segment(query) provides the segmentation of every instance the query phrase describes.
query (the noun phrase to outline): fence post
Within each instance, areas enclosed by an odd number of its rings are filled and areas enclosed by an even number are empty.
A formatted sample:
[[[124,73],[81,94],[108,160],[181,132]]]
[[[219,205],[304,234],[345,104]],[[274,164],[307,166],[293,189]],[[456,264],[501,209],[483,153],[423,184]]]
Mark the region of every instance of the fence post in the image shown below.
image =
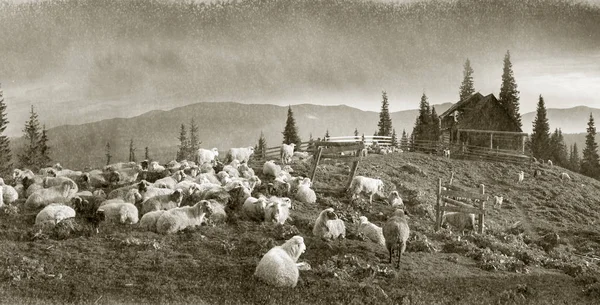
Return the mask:
[[[480,205],[479,224],[478,222],[479,228],[479,233],[482,234],[484,233],[485,211],[485,200],[482,200]],[[482,184],[481,187],[481,193],[482,195],[485,194],[485,185]]]
[[[449,185],[452,185],[454,176],[454,172],[452,170],[451,175],[451,176],[450,180]]]
[[[436,207],[436,214],[435,231],[439,230],[441,226],[441,196],[442,184],[442,180],[440,177],[438,180],[437,196]]]
[[[316,170],[320,160],[323,148],[323,147],[320,146],[318,149],[317,154],[314,160],[315,163],[314,164],[311,174],[311,181],[314,185],[314,180],[316,172]]]

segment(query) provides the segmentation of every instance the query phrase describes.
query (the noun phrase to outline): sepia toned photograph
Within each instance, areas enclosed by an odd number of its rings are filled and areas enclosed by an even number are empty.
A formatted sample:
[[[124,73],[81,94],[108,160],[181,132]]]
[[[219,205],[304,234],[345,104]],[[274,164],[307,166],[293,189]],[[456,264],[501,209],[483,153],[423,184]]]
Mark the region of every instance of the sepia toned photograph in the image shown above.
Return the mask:
[[[600,0],[0,0],[0,304],[207,304],[332,305],[529,304],[600,304],[600,141],[596,120],[600,120]]]

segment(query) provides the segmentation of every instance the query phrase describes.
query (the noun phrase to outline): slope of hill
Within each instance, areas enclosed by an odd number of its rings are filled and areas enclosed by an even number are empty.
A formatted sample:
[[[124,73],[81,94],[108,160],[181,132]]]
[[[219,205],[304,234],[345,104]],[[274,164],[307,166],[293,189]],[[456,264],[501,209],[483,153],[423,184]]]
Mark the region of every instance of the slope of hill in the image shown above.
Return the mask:
[[[386,182],[386,192],[398,189],[410,214],[411,239],[398,271],[390,266],[385,248],[366,241],[357,232],[357,217],[363,215],[380,227],[393,210],[380,199],[371,205],[363,200],[353,203],[338,194],[318,191],[317,204],[304,204],[294,200],[289,223],[283,226],[239,220],[165,236],[143,231],[136,226],[126,227],[101,224],[99,235],[55,241],[56,233],[31,228],[35,215],[0,213],[0,279],[0,297],[8,303],[67,304],[159,303],[180,304],[540,304],[596,304],[600,293],[599,261],[592,259],[600,256],[600,233],[598,229],[600,182],[557,167],[539,167],[545,174],[533,179],[528,168],[524,183],[517,183],[517,172],[525,169],[520,166],[474,161],[452,160],[416,153],[367,156],[359,168],[358,175],[379,176]],[[477,192],[476,184],[485,183],[488,195],[504,195],[505,201],[501,207],[488,205],[485,234],[459,236],[446,229],[433,233],[433,210],[438,177],[448,181],[451,171],[455,172],[455,185]],[[296,234],[303,236],[308,249],[298,260],[307,263],[313,268],[300,272],[300,281],[295,289],[269,288],[252,277],[255,267],[265,252]],[[347,225],[347,239],[325,242],[312,235],[312,226],[319,211],[332,206]],[[343,187],[347,168],[325,160],[318,173],[315,187]],[[307,175],[308,164],[294,163],[295,175]],[[561,182],[556,174],[567,171],[574,180]],[[251,166],[259,173],[261,164],[252,162]]]
[[[138,159],[143,158],[144,147],[148,146],[152,158],[165,163],[173,159],[177,150],[179,128],[182,123],[187,126],[193,117],[200,127],[199,136],[203,147],[216,147],[223,150],[233,147],[254,146],[263,130],[269,147],[280,145],[287,115],[287,107],[263,104],[252,105],[228,102],[226,103],[200,103],[176,108],[169,111],[152,111],[133,118],[123,119],[112,119],[80,125],[68,125],[56,127],[48,130],[52,150],[51,155],[53,160],[71,168],[82,168],[86,166],[97,167],[105,163],[105,143],[110,142],[114,161],[126,161],[128,157],[129,142],[132,138],[137,149],[136,154]],[[315,140],[324,136],[327,128],[331,135],[352,135],[356,128],[367,135],[372,135],[377,129],[378,113],[359,110],[348,106],[323,106],[304,104],[293,106],[294,115],[302,140],[307,141],[311,132]],[[403,129],[411,133],[417,114],[416,110],[391,113],[393,124],[400,137]],[[451,104],[436,105],[438,113],[445,111]],[[14,151],[18,151],[21,143],[18,139],[13,144]]]

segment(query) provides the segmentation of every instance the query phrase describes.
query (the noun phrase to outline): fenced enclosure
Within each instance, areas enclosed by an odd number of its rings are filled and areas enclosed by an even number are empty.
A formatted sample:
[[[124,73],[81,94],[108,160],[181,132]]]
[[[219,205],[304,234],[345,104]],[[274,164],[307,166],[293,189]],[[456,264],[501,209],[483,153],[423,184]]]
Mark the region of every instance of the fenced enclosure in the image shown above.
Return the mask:
[[[474,193],[452,185],[454,173],[453,172],[449,183],[443,186],[441,177],[438,181],[436,211],[435,232],[440,229],[445,212],[456,212],[468,214],[475,214],[478,232],[482,235],[484,233],[485,221],[485,204],[489,197],[485,193],[485,186],[481,185],[481,194]],[[470,201],[474,203],[479,203],[478,207],[460,200]]]

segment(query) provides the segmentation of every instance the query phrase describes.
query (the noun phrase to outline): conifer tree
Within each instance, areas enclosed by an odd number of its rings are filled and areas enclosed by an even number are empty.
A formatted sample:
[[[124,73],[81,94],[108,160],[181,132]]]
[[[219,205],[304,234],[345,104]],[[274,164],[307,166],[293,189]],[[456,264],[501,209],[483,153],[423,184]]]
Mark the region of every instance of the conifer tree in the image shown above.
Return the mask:
[[[176,161],[180,161],[185,159],[186,155],[189,150],[189,146],[187,138],[186,129],[184,124],[181,124],[180,131],[180,133],[178,139],[180,142],[179,148],[176,157]]]
[[[145,152],[144,156],[145,160],[150,160],[149,149],[149,148],[147,145],[145,148]]]
[[[355,128],[354,135],[356,140],[359,140],[359,133],[357,129],[358,128]]]
[[[440,125],[440,120],[436,112],[435,107],[432,107],[431,116],[431,121],[429,129],[430,135],[430,136],[429,140],[434,141],[438,141],[441,134]]]
[[[39,156],[37,162],[38,167],[41,168],[47,166],[49,166],[51,161],[50,154],[50,148],[48,145],[48,139],[47,132],[44,124],[41,135],[41,136],[38,143],[38,150]]]
[[[537,107],[536,116],[533,122],[533,131],[531,135],[531,150],[533,157],[545,160],[549,159],[548,158],[548,153],[550,136],[549,125],[547,117],[547,113],[543,97],[540,95]]]
[[[507,51],[504,60],[501,89],[500,88],[499,101],[500,103],[514,119],[517,123],[519,128],[522,128],[521,116],[519,112],[519,93],[512,68],[512,64],[510,60],[510,53],[511,52]]]
[[[195,122],[194,118],[191,118],[189,130],[189,136],[188,147],[187,152],[184,158],[185,159],[189,160],[193,160],[196,152],[200,147],[201,141],[199,141],[198,133],[199,129],[196,123]]]
[[[0,175],[5,176],[12,171],[12,161],[11,163],[12,156],[10,148],[10,141],[8,137],[4,133],[5,129],[6,129],[9,122],[7,119],[7,115],[6,111],[7,107],[4,101],[2,88],[0,86]]]
[[[416,120],[414,129],[412,133],[412,137],[413,143],[416,139],[416,141],[420,141],[429,140],[430,138],[431,117],[432,115],[429,103],[426,95],[423,93],[420,103],[419,110],[419,114]]]
[[[406,150],[408,147],[408,137],[406,132],[404,128],[403,131],[403,132],[401,137],[400,146],[402,150]]]
[[[35,170],[39,169],[36,166],[39,155],[39,151],[38,147],[40,136],[40,127],[37,113],[35,113],[33,105],[31,106],[30,117],[28,121],[27,121],[23,130],[24,134],[24,138],[26,141],[26,145],[24,149],[22,154],[18,155],[19,162],[22,167],[26,167]]]
[[[567,167],[568,163],[568,155],[566,146],[564,142],[564,138],[560,129],[555,129],[554,133],[551,135],[550,140],[549,151],[550,155],[549,159],[553,161],[557,165],[564,166],[562,167]]]
[[[324,137],[323,141],[326,141],[330,136],[328,129],[326,129],[326,133]]]
[[[463,76],[463,80],[461,86],[460,85],[459,100],[461,101],[465,99],[471,95],[475,92],[474,86],[473,75],[474,72],[470,64],[470,63],[469,59],[467,59],[464,65]]]
[[[109,165],[111,161],[112,156],[111,153],[111,149],[110,142],[107,142],[106,147],[106,151],[105,155],[107,159],[106,164],[107,165]]]
[[[255,159],[261,159],[265,157],[266,150],[267,146],[266,139],[265,139],[263,131],[261,131],[261,133],[257,144],[256,144],[254,156],[257,158]]]
[[[389,111],[389,104],[387,94],[384,90],[382,93],[382,101],[381,110],[379,115],[378,130],[376,135],[383,136],[391,136],[392,130],[392,123]]]
[[[136,162],[136,158],[135,154],[136,148],[135,148],[133,139],[130,139],[129,152],[129,162]]]
[[[583,152],[583,156],[580,167],[580,172],[585,175],[590,177],[597,178],[600,171],[600,158],[598,154],[598,145],[595,140],[596,130],[593,117],[591,113],[589,118],[585,146]]]
[[[286,124],[283,132],[282,133],[284,137],[283,138],[283,144],[288,144],[295,143],[297,148],[299,148],[301,144],[301,140],[298,134],[298,130],[295,121],[291,107],[292,106],[289,106],[287,116]]]
[[[570,169],[576,172],[579,172],[580,170],[580,159],[578,151],[578,148],[576,143],[575,142],[572,146],[569,160],[570,165]]]
[[[394,147],[398,147],[398,142],[397,135],[395,129],[392,130],[391,141],[391,146]]]

